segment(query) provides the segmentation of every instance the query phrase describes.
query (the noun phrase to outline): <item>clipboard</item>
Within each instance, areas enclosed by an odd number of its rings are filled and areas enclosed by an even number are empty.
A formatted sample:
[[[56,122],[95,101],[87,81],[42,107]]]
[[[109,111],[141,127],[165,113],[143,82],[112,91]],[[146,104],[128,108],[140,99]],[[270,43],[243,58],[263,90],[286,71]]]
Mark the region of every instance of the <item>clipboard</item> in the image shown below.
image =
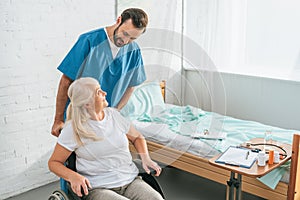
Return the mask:
[[[250,150],[246,148],[237,147],[233,146],[231,146],[227,148],[227,150],[222,153],[215,161],[216,163],[220,163],[224,164],[229,165],[240,167],[248,168],[249,169],[253,165],[257,158],[257,153],[253,152]]]

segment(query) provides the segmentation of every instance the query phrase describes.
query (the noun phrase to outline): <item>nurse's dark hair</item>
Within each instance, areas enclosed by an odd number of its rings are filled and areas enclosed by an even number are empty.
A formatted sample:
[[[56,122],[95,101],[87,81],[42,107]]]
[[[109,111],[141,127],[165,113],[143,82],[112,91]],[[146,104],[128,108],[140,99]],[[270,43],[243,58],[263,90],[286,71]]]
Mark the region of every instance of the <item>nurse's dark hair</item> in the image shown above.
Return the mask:
[[[144,29],[144,33],[145,32],[147,24],[148,24],[148,17],[146,13],[141,9],[137,8],[129,8],[125,10],[124,10],[121,15],[121,24],[119,25],[122,25],[126,20],[131,19],[134,26],[139,29]]]

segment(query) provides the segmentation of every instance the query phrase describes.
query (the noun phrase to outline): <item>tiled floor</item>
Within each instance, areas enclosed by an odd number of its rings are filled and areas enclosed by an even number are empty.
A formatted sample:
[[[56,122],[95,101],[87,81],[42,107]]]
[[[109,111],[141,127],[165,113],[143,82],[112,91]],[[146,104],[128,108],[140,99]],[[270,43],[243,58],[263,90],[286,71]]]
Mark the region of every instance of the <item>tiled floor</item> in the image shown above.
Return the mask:
[[[226,193],[226,186],[206,179],[200,177],[186,172],[181,171],[175,168],[164,168],[162,175],[158,179],[160,184],[164,191],[167,200],[221,200],[225,199]],[[6,200],[40,200],[47,199],[54,190],[59,189],[59,182],[55,182],[38,188],[17,196],[10,198]],[[246,193],[243,193],[242,199],[245,200],[262,200],[262,199]]]

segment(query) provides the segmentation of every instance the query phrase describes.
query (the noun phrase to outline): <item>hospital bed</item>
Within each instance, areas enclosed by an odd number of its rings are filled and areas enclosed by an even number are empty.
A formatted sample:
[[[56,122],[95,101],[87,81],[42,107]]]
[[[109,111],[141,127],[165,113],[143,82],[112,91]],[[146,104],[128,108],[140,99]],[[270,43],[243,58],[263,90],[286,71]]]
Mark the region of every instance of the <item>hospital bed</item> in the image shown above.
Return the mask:
[[[121,110],[122,115],[131,120],[135,126],[146,138],[150,154],[153,159],[167,166],[172,166],[225,185],[230,175],[229,171],[215,167],[209,164],[208,160],[214,156],[221,153],[231,145],[238,145],[254,138],[264,138],[265,131],[272,131],[272,139],[281,142],[291,144],[294,140],[291,166],[289,163],[281,167],[258,179],[244,176],[242,187],[242,191],[256,195],[266,199],[294,199],[294,194],[298,195],[296,190],[297,186],[296,175],[299,167],[298,163],[299,135],[295,134],[300,131],[283,129],[251,121],[237,119],[212,112],[208,112],[192,106],[181,106],[164,103],[165,83],[152,82],[148,82],[136,88],[129,101],[125,107]],[[135,153],[134,149],[131,149],[133,154]]]

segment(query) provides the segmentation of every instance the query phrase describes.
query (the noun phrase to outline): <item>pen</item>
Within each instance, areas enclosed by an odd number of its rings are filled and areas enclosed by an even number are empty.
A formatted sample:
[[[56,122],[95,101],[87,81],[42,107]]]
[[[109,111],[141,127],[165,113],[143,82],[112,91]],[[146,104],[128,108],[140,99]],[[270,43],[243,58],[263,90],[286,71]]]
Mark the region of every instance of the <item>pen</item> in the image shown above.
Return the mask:
[[[236,163],[232,162],[226,162],[223,164],[233,166],[240,167],[240,165]]]
[[[249,151],[247,151],[246,156],[245,160],[246,159],[247,160],[249,155]]]

